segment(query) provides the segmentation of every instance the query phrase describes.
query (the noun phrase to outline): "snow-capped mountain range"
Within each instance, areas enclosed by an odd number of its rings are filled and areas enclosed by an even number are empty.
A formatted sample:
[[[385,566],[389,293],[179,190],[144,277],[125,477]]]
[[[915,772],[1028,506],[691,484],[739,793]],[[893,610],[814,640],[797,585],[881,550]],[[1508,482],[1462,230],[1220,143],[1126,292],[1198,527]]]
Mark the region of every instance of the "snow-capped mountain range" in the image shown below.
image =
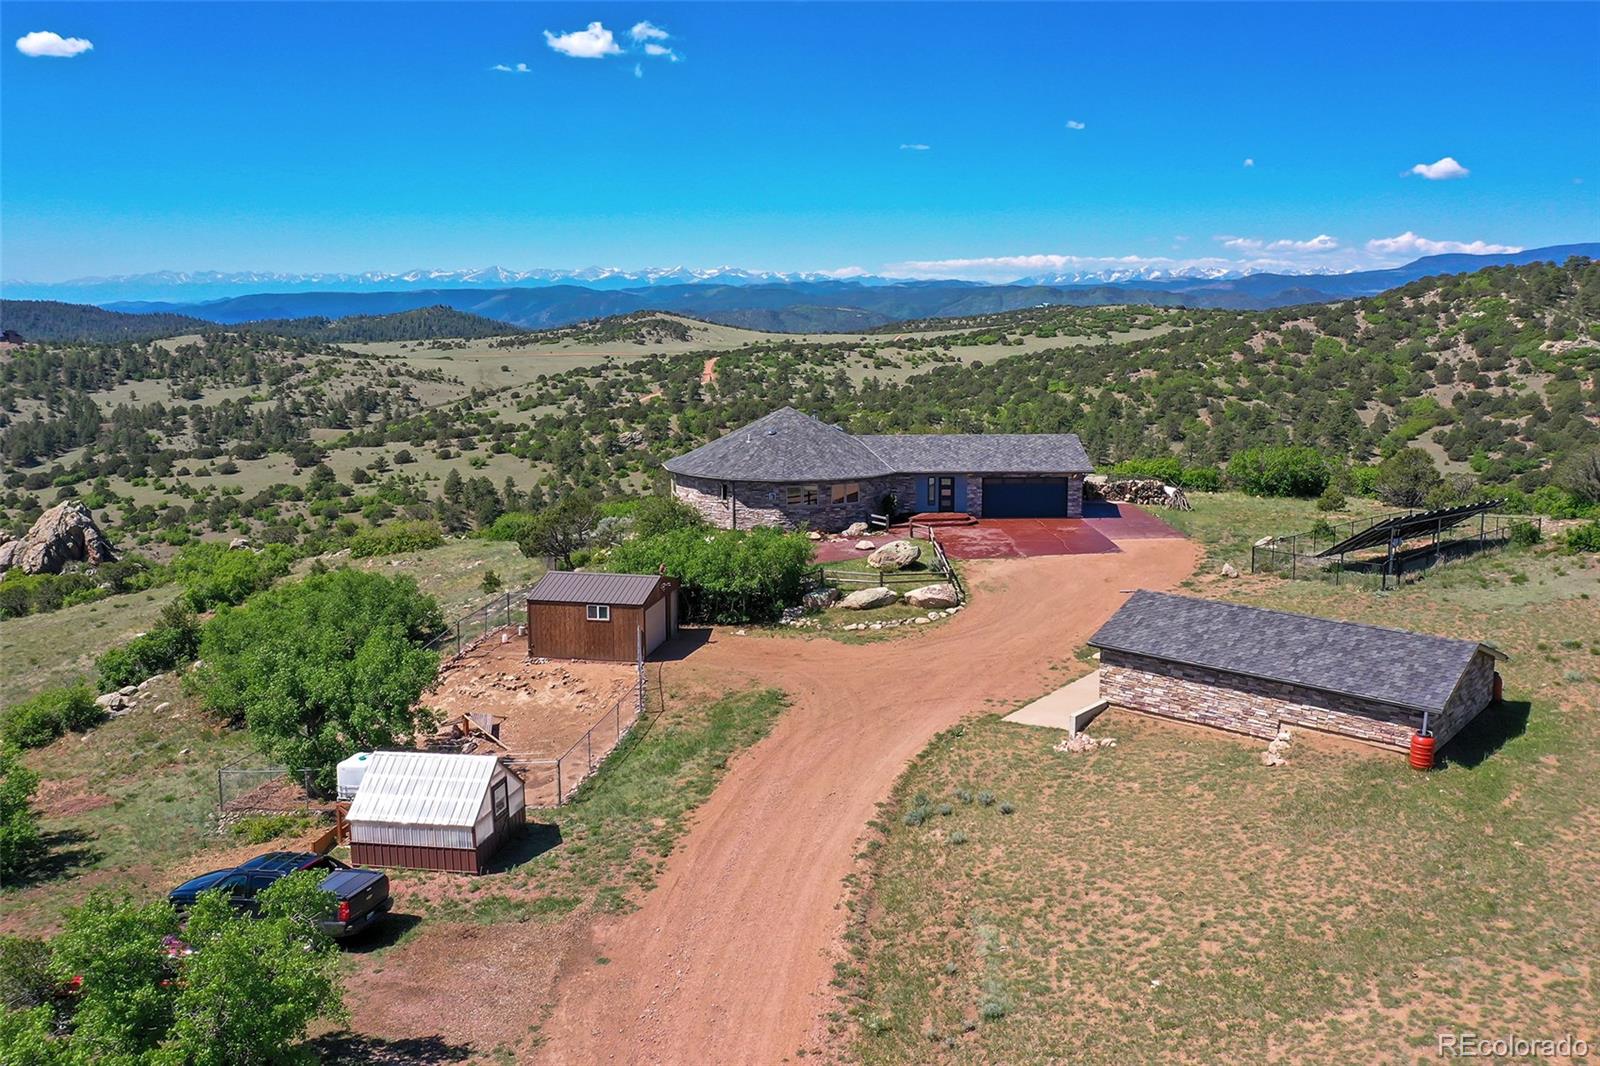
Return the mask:
[[[515,270],[493,266],[459,270],[419,269],[401,272],[316,273],[189,271],[160,271],[151,273],[79,278],[58,282],[4,281],[5,297],[95,303],[130,300],[170,300],[201,301],[262,292],[403,291],[419,289],[522,288],[574,285],[603,290],[675,285],[730,285],[787,284],[845,279],[863,284],[884,284],[890,280],[844,272],[785,272],[749,270],[727,266],[699,270],[682,266],[633,270],[596,266],[573,270],[545,269]]]

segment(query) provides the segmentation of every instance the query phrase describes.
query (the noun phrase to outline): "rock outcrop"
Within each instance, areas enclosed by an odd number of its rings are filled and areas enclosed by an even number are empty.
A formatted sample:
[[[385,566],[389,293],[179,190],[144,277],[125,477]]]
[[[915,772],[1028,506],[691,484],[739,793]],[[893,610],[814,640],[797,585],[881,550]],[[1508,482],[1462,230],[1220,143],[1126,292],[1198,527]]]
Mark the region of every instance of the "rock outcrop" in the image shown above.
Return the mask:
[[[885,588],[867,588],[849,594],[839,601],[838,607],[849,610],[866,610],[890,605],[897,601],[898,595],[894,590]]]
[[[897,571],[917,561],[920,557],[921,549],[919,545],[909,540],[898,540],[876,549],[867,558],[868,565],[885,572]]]
[[[44,512],[23,538],[0,545],[0,572],[15,566],[29,574],[60,573],[68,563],[82,562],[94,565],[115,561],[116,555],[112,545],[97,526],[88,508],[79,500],[68,500]]]

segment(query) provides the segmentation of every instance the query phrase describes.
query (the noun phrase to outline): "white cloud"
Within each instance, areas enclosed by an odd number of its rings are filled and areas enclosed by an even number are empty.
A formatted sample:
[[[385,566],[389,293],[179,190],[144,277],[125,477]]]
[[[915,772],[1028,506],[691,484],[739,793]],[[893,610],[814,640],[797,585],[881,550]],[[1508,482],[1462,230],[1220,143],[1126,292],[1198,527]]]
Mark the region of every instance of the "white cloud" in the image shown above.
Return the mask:
[[[679,62],[681,58],[672,48],[654,43],[648,43],[644,45],[644,54],[654,57],[666,57],[673,63]]]
[[[1248,157],[1243,160],[1243,167],[1248,168],[1253,168],[1255,165],[1255,159]]]
[[[1372,239],[1366,242],[1367,251],[1378,256],[1423,256],[1454,253],[1472,254],[1476,255],[1514,253],[1522,250],[1521,246],[1505,245],[1477,240],[1469,242],[1427,239],[1409,231],[1393,237]]]
[[[1086,129],[1086,123],[1078,120],[1068,120],[1066,123],[1066,128],[1068,129],[1077,131]]]
[[[1310,239],[1304,240],[1282,239],[1271,241],[1255,238],[1222,236],[1217,238],[1224,246],[1239,251],[1255,253],[1318,253],[1329,252],[1339,249],[1340,245],[1337,239],[1327,234],[1320,234]]]
[[[600,21],[590,22],[586,29],[556,35],[547,29],[543,34],[550,49],[573,58],[598,59],[622,52],[612,32],[604,27]]]
[[[633,72],[635,78],[643,78],[643,71],[642,64],[636,62]]]
[[[55,32],[47,31],[32,31],[17,39],[16,47],[19,52],[29,57],[71,58],[93,49],[93,43],[87,39],[72,37],[64,38]]]
[[[1446,156],[1430,164],[1419,163],[1410,168],[1408,174],[1421,176],[1429,180],[1448,180],[1465,178],[1471,172],[1452,157]]]
[[[523,62],[519,62],[513,66],[502,63],[493,65],[490,69],[496,72],[524,74],[531,73],[531,69],[527,63]]]
[[[669,39],[670,33],[648,21],[640,21],[631,28],[630,35],[633,41],[638,42],[649,40],[664,40]]]
[[[902,143],[898,146],[901,150],[905,150],[921,152],[930,150],[931,146],[924,143]]]

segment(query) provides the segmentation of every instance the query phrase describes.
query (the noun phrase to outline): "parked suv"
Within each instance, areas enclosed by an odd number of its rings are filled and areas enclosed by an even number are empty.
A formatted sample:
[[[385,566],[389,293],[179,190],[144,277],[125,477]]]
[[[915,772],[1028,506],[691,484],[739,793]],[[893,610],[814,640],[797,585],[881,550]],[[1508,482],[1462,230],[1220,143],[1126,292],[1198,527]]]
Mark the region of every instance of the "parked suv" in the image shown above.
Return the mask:
[[[275,851],[258,856],[237,867],[209,872],[187,881],[170,892],[168,899],[180,913],[188,910],[203,892],[219,889],[228,892],[234,908],[253,915],[258,911],[257,894],[284,876],[304,870],[325,872],[320,887],[336,896],[338,902],[335,913],[319,924],[324,932],[338,940],[352,936],[374,925],[392,906],[388,878],[380,871],[357,869],[330,857],[310,853]]]

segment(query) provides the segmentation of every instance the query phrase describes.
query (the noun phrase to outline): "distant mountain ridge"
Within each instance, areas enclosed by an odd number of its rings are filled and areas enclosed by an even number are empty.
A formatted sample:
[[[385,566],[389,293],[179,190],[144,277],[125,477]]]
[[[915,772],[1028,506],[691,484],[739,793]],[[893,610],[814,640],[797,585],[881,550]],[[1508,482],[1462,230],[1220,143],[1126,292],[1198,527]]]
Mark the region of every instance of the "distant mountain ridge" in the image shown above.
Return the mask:
[[[163,315],[170,324],[203,321],[226,325],[318,318],[327,320],[313,329],[320,336],[341,333],[331,325],[352,316],[376,317],[433,309],[428,321],[433,328],[447,328],[445,310],[468,316],[472,335],[487,335],[499,323],[526,329],[549,328],[586,320],[644,311],[670,312],[729,325],[780,332],[850,332],[914,320],[986,314],[1047,305],[1089,306],[1126,303],[1247,310],[1325,302],[1371,295],[1429,276],[1543,261],[1562,262],[1574,256],[1600,259],[1600,242],[1557,246],[1497,255],[1446,255],[1426,257],[1401,267],[1332,275],[1255,274],[1235,277],[1139,278],[1113,283],[987,285],[968,281],[874,281],[794,278],[762,282],[746,274],[736,282],[659,283],[617,288],[575,284],[350,291],[261,292],[197,302],[135,301],[105,303],[104,310],[138,316]],[[6,325],[27,337],[68,339],[44,320],[75,317],[61,308],[100,312],[93,306],[6,300]],[[104,320],[95,325],[125,335],[159,335],[140,323]]]

